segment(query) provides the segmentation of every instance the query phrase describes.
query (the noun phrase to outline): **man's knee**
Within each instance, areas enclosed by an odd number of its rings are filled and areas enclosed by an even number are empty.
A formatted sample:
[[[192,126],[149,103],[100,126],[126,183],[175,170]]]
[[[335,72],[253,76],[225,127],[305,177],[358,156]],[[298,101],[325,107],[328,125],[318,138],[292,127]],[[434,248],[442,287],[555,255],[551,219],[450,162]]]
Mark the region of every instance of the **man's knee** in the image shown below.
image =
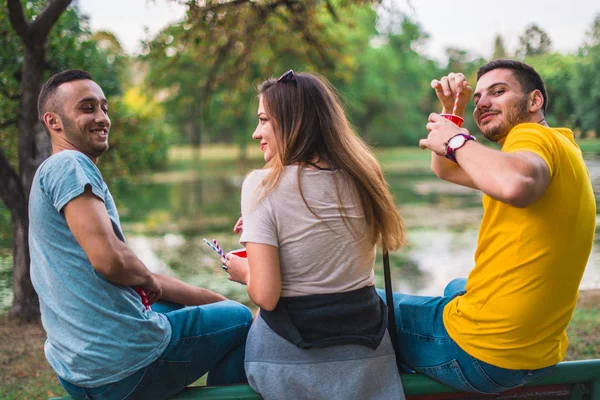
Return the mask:
[[[244,305],[235,301],[229,300],[221,302],[222,306],[227,308],[227,314],[230,321],[234,323],[251,325],[253,318],[251,311]]]
[[[452,297],[456,295],[460,295],[465,293],[466,282],[467,282],[466,278],[455,278],[447,284],[446,288],[445,286],[443,297]]]

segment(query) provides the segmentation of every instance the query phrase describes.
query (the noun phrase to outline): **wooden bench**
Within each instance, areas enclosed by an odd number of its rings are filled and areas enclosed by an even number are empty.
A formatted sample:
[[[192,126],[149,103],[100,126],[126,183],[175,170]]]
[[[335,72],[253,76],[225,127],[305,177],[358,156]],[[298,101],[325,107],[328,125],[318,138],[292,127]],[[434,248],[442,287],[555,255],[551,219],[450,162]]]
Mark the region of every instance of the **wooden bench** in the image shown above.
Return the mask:
[[[496,395],[483,395],[456,391],[421,374],[403,374],[402,379],[407,399],[414,400],[503,399],[538,399],[600,400],[600,359],[565,362],[561,363],[547,375],[520,388],[512,390]],[[233,386],[209,387],[189,387],[173,397],[172,400],[262,400],[261,396],[257,394],[247,385],[231,385]],[[59,400],[68,400],[68,396]]]

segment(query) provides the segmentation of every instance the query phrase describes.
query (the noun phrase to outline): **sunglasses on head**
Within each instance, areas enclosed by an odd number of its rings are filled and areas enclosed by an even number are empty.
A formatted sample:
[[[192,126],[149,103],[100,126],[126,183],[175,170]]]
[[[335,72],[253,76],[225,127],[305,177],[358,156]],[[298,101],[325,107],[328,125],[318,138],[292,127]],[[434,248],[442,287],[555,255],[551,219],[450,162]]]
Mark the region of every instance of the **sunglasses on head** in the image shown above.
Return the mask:
[[[279,82],[284,83],[292,82],[296,88],[297,86],[297,82],[296,77],[292,69],[290,69],[282,75],[281,76],[277,81],[279,84]]]

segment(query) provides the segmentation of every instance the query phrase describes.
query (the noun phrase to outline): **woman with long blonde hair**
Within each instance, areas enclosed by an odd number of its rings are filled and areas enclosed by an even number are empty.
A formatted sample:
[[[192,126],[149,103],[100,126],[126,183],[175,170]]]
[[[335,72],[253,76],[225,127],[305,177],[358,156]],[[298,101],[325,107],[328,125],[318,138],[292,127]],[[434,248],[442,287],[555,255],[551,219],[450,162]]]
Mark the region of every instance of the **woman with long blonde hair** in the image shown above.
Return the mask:
[[[245,180],[242,189],[242,210],[243,230],[240,241],[247,249],[247,260],[228,253],[223,261],[232,280],[245,284],[250,298],[261,310],[248,336],[246,351],[246,371],[250,385],[266,399],[297,398],[326,399],[400,399],[404,397],[387,328],[386,306],[375,291],[373,271],[377,246],[391,250],[399,249],[405,241],[403,224],[378,162],[369,148],[353,131],[335,92],[324,78],[312,73],[295,73],[290,70],[277,80],[269,79],[259,86],[258,125],[252,137],[259,141],[266,163],[265,169],[252,171]]]

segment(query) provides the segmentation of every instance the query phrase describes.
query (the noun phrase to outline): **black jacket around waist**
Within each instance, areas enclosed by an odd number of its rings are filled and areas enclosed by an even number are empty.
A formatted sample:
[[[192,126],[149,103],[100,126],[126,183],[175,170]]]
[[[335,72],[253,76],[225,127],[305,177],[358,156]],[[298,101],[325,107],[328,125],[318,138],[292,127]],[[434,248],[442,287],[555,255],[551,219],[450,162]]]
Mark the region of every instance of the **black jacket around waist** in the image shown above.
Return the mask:
[[[276,307],[273,311],[260,310],[260,316],[272,330],[282,337],[300,348],[326,347],[345,344],[357,344],[366,346],[374,349],[378,347],[384,335],[387,324],[387,308],[382,299],[378,296],[374,286],[368,286],[360,289],[342,293],[287,297],[281,297]]]

